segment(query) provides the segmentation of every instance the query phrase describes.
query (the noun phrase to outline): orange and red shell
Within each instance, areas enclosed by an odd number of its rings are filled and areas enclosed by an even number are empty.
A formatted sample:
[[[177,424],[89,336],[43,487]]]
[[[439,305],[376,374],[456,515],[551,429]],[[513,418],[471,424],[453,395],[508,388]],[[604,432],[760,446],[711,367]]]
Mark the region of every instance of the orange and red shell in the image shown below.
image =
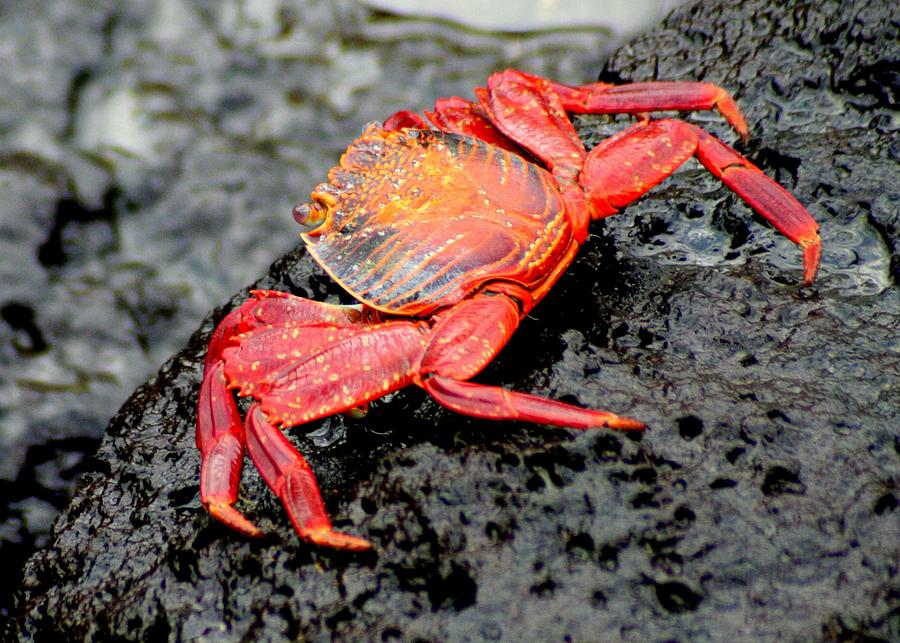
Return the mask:
[[[338,165],[329,172],[329,182],[318,185],[311,195],[316,208],[326,208],[323,223],[303,236],[310,252],[327,273],[357,299],[378,310],[401,315],[423,316],[458,302],[491,281],[513,282],[531,291],[539,287],[574,244],[572,228],[559,190],[549,172],[517,155],[477,139],[428,130],[388,131],[373,123],[345,152]]]

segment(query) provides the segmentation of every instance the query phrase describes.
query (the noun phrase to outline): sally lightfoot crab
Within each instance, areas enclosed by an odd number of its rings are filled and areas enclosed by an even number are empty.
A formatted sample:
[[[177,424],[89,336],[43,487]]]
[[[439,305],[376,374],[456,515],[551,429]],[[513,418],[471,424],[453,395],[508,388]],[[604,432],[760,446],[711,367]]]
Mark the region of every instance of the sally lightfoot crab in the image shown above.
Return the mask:
[[[273,291],[258,291],[221,321],[210,342],[199,397],[197,440],[202,457],[200,483],[202,503],[214,517],[240,532],[257,536],[261,531],[234,508],[245,450],[268,485],[278,495],[300,537],[311,543],[346,550],[369,549],[370,541],[335,531],[326,513],[313,471],[280,429],[363,408],[366,403],[408,385],[419,385],[443,406],[469,416],[580,428],[643,429],[638,420],[469,381],[497,355],[525,316],[541,300],[574,259],[592,221],[617,213],[694,157],[803,250],[803,284],[811,284],[819,267],[820,243],[817,224],[797,200],[736,151],[693,124],[671,118],[649,119],[651,111],[718,110],[743,139],[749,134],[742,113],[727,92],[709,83],[653,82],[614,86],[601,83],[572,87],[510,69],[490,77],[486,87],[475,89],[476,100],[440,99],[426,120],[406,110],[366,129],[312,194],[310,203],[295,207],[293,215],[308,231],[301,235],[312,257],[360,304],[340,307]],[[627,113],[639,116],[636,123],[586,152],[567,113]],[[242,420],[232,392],[254,399]]]

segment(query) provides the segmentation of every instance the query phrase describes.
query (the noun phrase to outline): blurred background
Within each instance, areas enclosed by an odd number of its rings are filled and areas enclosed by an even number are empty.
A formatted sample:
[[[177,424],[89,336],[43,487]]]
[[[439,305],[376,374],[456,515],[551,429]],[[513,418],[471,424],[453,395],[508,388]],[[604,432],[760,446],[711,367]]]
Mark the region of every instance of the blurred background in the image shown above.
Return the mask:
[[[86,458],[94,451],[106,424],[130,393],[183,345],[209,311],[264,273],[268,265],[299,242],[290,207],[303,201],[365,124],[398,110],[430,107],[436,97],[470,94],[492,71],[512,66],[574,84],[595,80],[607,56],[619,43],[660,21],[679,0],[525,0],[494,3],[389,1],[171,0],[32,0],[0,6],[0,335],[0,556],[9,571],[0,582],[0,618],[8,613],[8,600],[27,555],[45,541],[56,515],[70,498]]]

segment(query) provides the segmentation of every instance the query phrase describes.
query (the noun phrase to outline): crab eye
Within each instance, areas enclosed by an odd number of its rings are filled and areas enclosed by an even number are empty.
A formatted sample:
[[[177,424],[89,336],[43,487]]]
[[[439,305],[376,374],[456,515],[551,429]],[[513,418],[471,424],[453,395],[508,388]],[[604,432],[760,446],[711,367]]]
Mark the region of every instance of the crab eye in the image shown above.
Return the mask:
[[[327,213],[327,209],[322,205],[317,202],[312,204],[300,204],[295,206],[292,210],[292,215],[296,222],[307,228],[310,232],[324,223]]]

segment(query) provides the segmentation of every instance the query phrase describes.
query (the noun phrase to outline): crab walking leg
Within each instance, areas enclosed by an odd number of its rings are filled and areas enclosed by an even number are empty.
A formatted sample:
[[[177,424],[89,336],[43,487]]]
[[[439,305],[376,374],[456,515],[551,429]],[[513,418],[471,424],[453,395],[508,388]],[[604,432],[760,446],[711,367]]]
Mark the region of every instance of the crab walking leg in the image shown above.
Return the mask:
[[[527,150],[547,165],[561,184],[570,182],[578,173],[587,154],[583,144],[567,114],[560,98],[554,91],[548,89],[548,81],[516,72],[506,71],[489,77],[488,88],[475,88],[480,107],[496,128],[513,141]]]
[[[567,112],[586,114],[605,114],[622,113],[635,114],[658,111],[693,111],[717,109],[745,142],[749,132],[746,121],[735,101],[727,91],[713,84],[700,82],[666,81],[645,82],[620,85],[607,85],[602,83],[573,87],[549,81],[547,82],[559,96]]]
[[[433,329],[431,340],[421,363],[420,385],[438,402],[454,411],[476,417],[500,420],[517,420],[576,428],[606,427],[620,429],[643,429],[645,425],[639,421],[607,412],[588,409],[498,387],[462,381],[474,375],[490,362],[506,343],[518,325],[520,313],[518,306],[510,297],[501,294],[485,293],[462,303],[447,313]]]
[[[594,148],[586,160],[579,180],[595,210],[594,217],[599,218],[613,214],[648,191],[674,172],[688,158],[695,156],[712,173],[719,178],[751,207],[802,248],[804,265],[803,284],[810,285],[818,270],[821,244],[814,219],[792,195],[734,150],[698,127],[673,119],[663,119],[634,125]]]
[[[818,271],[821,253],[821,241],[818,231],[818,225],[809,213],[792,194],[766,175],[758,168],[734,150],[698,127],[691,126],[699,140],[696,156],[709,171],[720,179],[749,205],[792,241],[803,248],[804,275],[803,283],[808,286],[813,282]]]
[[[645,424],[637,420],[612,413],[583,408],[528,394],[512,391],[499,387],[461,381],[436,375],[423,380],[423,386],[435,400],[444,406],[459,413],[476,417],[498,420],[515,420],[581,429],[605,427],[614,429],[631,430],[645,429]]]
[[[490,76],[487,90],[495,101],[532,109],[526,105],[532,101],[522,100],[523,96],[533,93],[555,95],[565,112],[585,114],[613,114],[617,113],[640,114],[656,111],[689,111],[717,109],[744,140],[748,135],[748,126],[739,108],[729,93],[722,88],[710,83],[677,81],[657,81],[617,85],[602,83],[593,83],[580,86],[567,85],[516,70],[506,70]]]
[[[600,218],[614,214],[647,192],[673,173],[694,154],[697,146],[697,136],[685,122],[669,119],[637,123],[600,143],[588,155],[579,180],[588,200],[594,208],[593,218]]]
[[[243,460],[244,440],[243,424],[232,394],[227,390],[221,353],[231,337],[236,334],[244,310],[243,306],[229,313],[216,329],[210,344],[199,394],[196,441],[201,454],[200,491],[201,502],[210,514],[221,522],[236,530],[251,536],[261,536],[261,531],[232,506],[237,498]]]
[[[231,506],[237,499],[243,458],[244,440],[243,425],[232,395],[225,385],[223,366],[220,361],[205,375],[199,398],[198,442],[202,453],[200,480],[201,502],[215,518],[232,528],[251,536],[261,535],[261,531]]]
[[[276,291],[253,291],[253,296],[226,316],[213,333],[208,350],[199,396],[196,441],[201,454],[200,492],[202,503],[213,517],[230,527],[250,536],[259,536],[262,532],[233,507],[238,495],[245,441],[244,425],[225,376],[223,354],[238,334],[253,329],[277,324],[325,322],[346,326],[353,326],[360,317],[359,311],[354,308],[318,303]]]
[[[295,320],[285,320],[283,325],[264,326],[242,335],[240,344],[225,351],[226,375],[241,392],[250,392],[258,400],[247,413],[245,427],[247,451],[266,483],[278,496],[300,537],[311,543],[342,549],[358,550],[371,548],[371,544],[364,539],[334,531],[326,514],[314,473],[301,455],[279,429],[309,422],[352,409],[410,384],[427,338],[427,325],[422,322],[401,321],[343,324],[318,321],[297,324]],[[328,313],[329,305],[300,299],[292,304]]]
[[[466,136],[474,137],[512,152],[522,155],[527,154],[523,149],[499,131],[487,117],[480,105],[458,97],[441,98],[436,101],[434,111],[423,111],[429,120],[440,130]]]
[[[279,291],[251,290],[252,298],[243,304],[240,310],[242,311],[240,332],[245,332],[262,326],[280,324],[287,322],[306,323],[310,324],[325,323],[348,327],[358,325],[362,317],[360,307],[331,304],[307,299]]]
[[[258,404],[254,404],[248,412],[246,422],[247,446],[251,458],[268,486],[275,491],[285,507],[297,533],[305,540],[314,544],[348,550],[367,550],[373,545],[365,539],[335,531],[326,513],[314,472],[306,461],[281,432],[270,423],[260,409]]]

